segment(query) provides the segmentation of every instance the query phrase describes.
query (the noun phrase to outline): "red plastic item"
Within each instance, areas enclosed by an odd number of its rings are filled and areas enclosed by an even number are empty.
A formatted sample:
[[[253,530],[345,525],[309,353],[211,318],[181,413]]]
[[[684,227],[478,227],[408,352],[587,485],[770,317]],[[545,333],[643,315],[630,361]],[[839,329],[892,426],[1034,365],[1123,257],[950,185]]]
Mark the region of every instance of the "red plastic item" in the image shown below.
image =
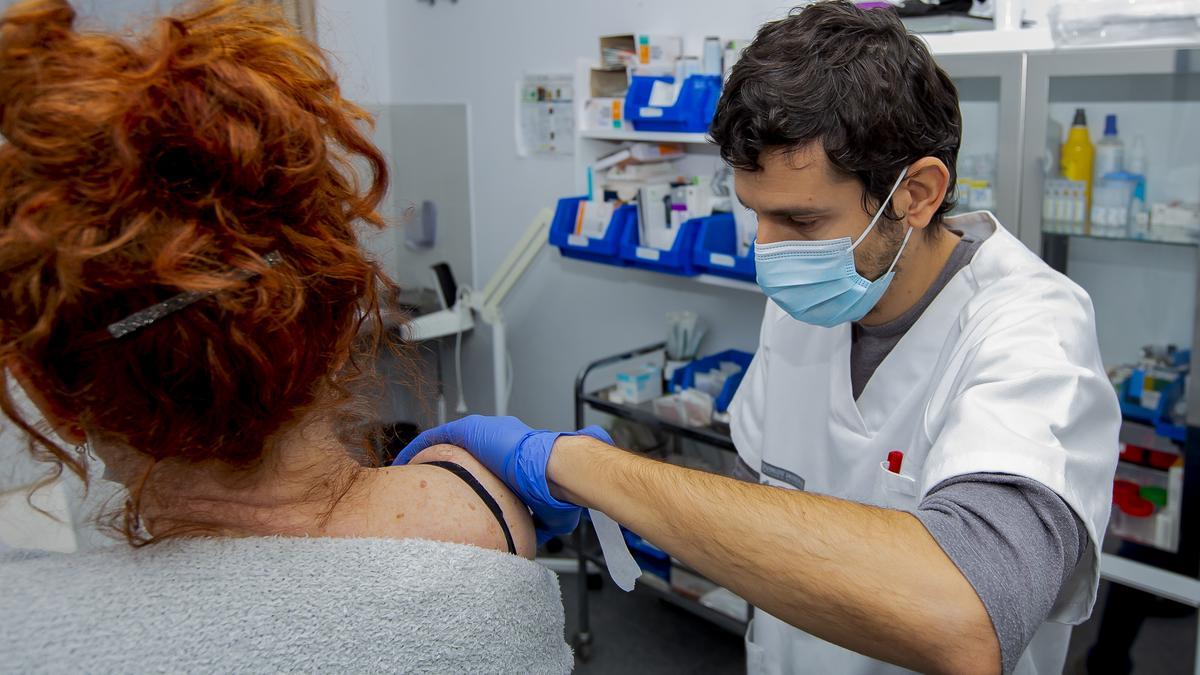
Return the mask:
[[[1161,470],[1167,470],[1176,462],[1177,456],[1172,454],[1153,450],[1149,450],[1147,453],[1148,464],[1152,467]]]
[[[1119,504],[1122,498],[1136,497],[1139,496],[1140,486],[1132,481],[1118,479],[1113,482],[1113,502]]]
[[[903,458],[903,452],[899,451],[890,451],[887,456],[888,466],[888,470],[893,473],[899,474],[901,470]]]
[[[1148,517],[1153,514],[1154,510],[1153,503],[1139,496],[1123,496],[1117,501],[1117,505],[1124,514],[1134,517]]]
[[[1119,456],[1120,460],[1136,464],[1140,464],[1144,461],[1145,449],[1138,446],[1126,444]]]

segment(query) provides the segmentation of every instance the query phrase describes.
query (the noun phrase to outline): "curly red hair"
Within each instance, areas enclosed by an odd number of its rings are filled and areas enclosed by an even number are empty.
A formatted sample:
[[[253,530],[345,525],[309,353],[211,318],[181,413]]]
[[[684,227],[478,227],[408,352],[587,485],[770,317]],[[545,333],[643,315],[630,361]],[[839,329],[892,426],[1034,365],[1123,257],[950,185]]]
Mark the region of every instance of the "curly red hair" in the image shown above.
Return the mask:
[[[361,340],[364,321],[373,327],[366,351],[383,343],[380,297],[394,285],[360,247],[356,224],[385,225],[377,210],[389,180],[384,156],[365,135],[366,111],[343,99],[324,55],[273,11],[246,2],[210,2],[157,22],[154,31],[137,40],[74,30],[75,11],[65,0],[33,0],[12,6],[0,21],[0,136],[0,243],[0,409],[31,438],[35,455],[86,476],[78,457],[21,416],[9,393],[15,367],[55,408],[68,411],[89,435],[115,441],[157,459],[221,460],[237,467],[255,464],[270,436],[317,405],[348,407],[352,379],[370,370]],[[105,329],[112,323],[184,291],[219,291],[210,297],[126,337],[114,340]],[[284,263],[270,268],[262,256],[278,250]],[[137,515],[135,506],[125,521],[127,536]]]

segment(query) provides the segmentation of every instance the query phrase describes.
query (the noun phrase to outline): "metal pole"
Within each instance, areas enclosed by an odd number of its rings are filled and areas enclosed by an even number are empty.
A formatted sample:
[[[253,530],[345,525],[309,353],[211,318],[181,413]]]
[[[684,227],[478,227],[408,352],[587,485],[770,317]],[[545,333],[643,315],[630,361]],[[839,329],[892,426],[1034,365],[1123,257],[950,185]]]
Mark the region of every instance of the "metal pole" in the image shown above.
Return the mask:
[[[508,412],[509,379],[506,328],[502,317],[497,315],[491,323],[492,327],[493,353],[493,373],[495,408],[495,415],[500,416],[506,416]]]
[[[589,661],[591,653],[592,636],[590,630],[590,610],[589,603],[586,549],[586,520],[581,519],[574,536],[574,541],[578,559],[578,568],[576,581],[578,602],[577,617],[578,622],[574,645],[580,660]],[[575,395],[575,425],[577,429],[584,427],[584,403],[582,399],[583,382],[586,376],[586,371],[577,379]]]

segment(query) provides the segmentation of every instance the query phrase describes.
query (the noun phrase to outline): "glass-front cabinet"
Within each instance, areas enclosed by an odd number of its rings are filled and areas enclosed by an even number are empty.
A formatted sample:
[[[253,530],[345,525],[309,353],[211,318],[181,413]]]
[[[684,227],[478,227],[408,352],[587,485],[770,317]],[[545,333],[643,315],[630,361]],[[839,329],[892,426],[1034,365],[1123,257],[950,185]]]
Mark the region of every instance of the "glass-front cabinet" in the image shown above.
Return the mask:
[[[997,55],[961,55],[939,59],[940,64],[951,76],[958,90],[963,127],[962,139],[957,166],[957,204],[954,213],[963,213],[976,210],[992,210],[1002,222],[1016,222],[1019,209],[1019,145],[1011,143],[1002,144],[999,140],[1017,138],[1021,134],[1020,115],[1024,56],[1020,54],[1001,54]]]
[[[1200,252],[1200,49],[1132,49],[1058,52],[1028,55],[1023,139],[1020,237],[1089,293],[1094,305],[1101,353],[1121,403],[1124,418],[1121,461],[1118,468],[1109,535],[1122,542],[1120,555],[1154,560],[1158,564],[1195,577],[1200,554],[1196,517],[1200,494],[1200,411],[1188,371],[1196,338],[1196,297]]]
[[[1200,47],[1181,48],[1076,48],[1009,54],[942,55],[937,58],[959,86],[964,132],[958,165],[959,211],[988,208],[1023,242],[1088,292],[1094,306],[1100,352],[1122,409],[1121,448],[1101,569],[1103,577],[1115,583],[1105,605],[1106,616],[1141,611],[1127,589],[1139,589],[1195,606],[1200,604],[1200,390],[1190,375],[1191,357],[1200,345],[1200,316],[1196,304],[1200,280]]]

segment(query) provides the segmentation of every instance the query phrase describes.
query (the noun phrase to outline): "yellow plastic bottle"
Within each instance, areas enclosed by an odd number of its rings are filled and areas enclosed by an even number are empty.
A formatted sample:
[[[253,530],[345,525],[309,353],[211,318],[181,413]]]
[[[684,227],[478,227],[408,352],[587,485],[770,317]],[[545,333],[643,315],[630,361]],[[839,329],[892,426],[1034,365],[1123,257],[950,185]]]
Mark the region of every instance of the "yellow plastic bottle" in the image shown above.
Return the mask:
[[[1089,137],[1084,108],[1077,108],[1072,125],[1068,132],[1067,138],[1061,148],[1061,165],[1064,179],[1085,182],[1085,223],[1085,232],[1090,232],[1090,221],[1093,169],[1095,149]]]

